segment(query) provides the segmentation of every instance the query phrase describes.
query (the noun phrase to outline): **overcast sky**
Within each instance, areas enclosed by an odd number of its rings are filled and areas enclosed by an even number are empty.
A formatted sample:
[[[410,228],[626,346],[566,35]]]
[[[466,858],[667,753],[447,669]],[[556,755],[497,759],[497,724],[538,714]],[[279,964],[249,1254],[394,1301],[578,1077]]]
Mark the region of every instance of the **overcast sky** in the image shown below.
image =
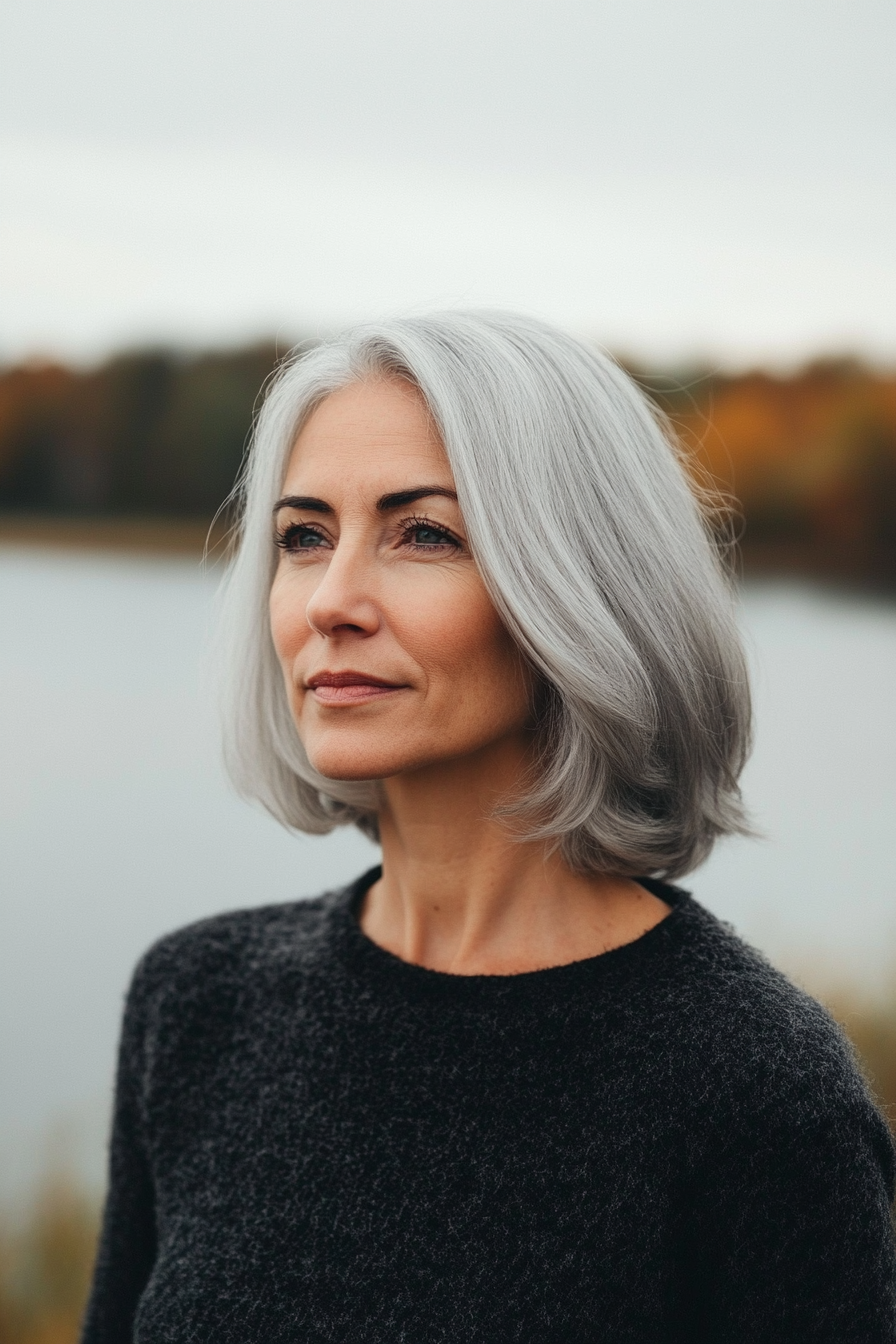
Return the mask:
[[[437,303],[498,302],[531,309],[651,361],[790,362],[820,351],[852,348],[876,358],[896,360],[896,10],[892,0],[555,0],[512,4],[507,0],[214,0],[30,0],[7,5],[0,35],[0,359],[44,350],[89,360],[119,343],[162,339],[219,344],[275,331],[283,339],[388,309]]]

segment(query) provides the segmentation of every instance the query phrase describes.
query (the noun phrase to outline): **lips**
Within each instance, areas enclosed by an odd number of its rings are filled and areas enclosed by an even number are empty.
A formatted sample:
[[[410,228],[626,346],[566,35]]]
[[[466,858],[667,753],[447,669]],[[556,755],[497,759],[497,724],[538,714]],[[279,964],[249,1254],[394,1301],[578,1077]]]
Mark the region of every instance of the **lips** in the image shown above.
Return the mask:
[[[385,698],[407,688],[404,684],[394,683],[363,673],[353,671],[327,672],[316,673],[306,681],[306,688],[312,692],[318,703],[328,706],[351,705]]]

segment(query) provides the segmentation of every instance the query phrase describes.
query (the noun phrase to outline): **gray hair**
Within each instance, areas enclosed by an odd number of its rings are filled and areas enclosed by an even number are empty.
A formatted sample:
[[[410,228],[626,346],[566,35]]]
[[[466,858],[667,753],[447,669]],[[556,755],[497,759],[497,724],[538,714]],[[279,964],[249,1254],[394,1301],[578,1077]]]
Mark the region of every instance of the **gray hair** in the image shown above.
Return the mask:
[[[239,792],[260,802],[285,826],[317,834],[351,822],[375,837],[378,782],[342,782],[323,777],[311,767],[295,728],[269,630],[267,600],[276,565],[271,516],[298,431],[323,398],[345,385],[391,374],[409,380],[424,397],[445,446],[473,554],[496,609],[538,677],[538,768],[524,797],[502,809],[521,835],[557,846],[576,871],[678,877],[704,860],[718,836],[747,830],[737,782],[749,748],[750,704],[746,664],[735,621],[732,593],[706,515],[666,423],[636,385],[608,356],[538,320],[512,313],[462,310],[413,315],[361,326],[286,361],[268,388],[236,495],[240,507],[239,546],[224,585],[222,616],[226,765]]]

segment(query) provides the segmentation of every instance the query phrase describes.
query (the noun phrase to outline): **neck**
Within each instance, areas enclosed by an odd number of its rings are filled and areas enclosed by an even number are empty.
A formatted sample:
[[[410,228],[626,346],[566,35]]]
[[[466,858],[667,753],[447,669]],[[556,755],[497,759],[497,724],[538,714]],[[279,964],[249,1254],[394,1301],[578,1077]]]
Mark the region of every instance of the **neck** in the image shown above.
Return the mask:
[[[531,764],[527,741],[506,740],[481,753],[385,781],[380,823],[384,876],[369,890],[360,919],[366,935],[406,961],[455,974],[509,974],[553,966],[599,954],[639,936],[668,913],[668,908],[635,882],[609,874],[585,875],[574,872],[546,843],[519,840],[507,822],[493,815],[497,806],[513,797]]]

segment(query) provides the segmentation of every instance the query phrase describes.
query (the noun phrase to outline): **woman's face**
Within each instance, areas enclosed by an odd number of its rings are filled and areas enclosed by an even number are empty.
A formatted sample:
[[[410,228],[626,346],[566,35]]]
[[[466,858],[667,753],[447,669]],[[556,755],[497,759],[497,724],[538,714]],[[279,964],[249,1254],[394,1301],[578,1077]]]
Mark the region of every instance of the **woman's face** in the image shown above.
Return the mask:
[[[533,681],[492,604],[471,555],[445,452],[420,394],[399,378],[383,378],[346,387],[326,398],[309,417],[294,446],[273,521],[280,557],[270,596],[271,630],[298,731],[312,765],[325,776],[346,781],[386,778],[482,752],[516,738],[524,751]]]

